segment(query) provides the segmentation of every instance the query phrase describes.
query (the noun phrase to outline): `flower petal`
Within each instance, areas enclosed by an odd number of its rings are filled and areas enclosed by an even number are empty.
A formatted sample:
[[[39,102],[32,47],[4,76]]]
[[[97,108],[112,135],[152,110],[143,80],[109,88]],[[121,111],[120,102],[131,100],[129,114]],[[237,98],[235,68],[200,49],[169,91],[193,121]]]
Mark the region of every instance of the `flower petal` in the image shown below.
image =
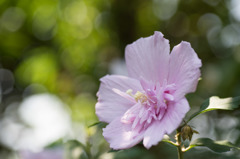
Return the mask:
[[[147,80],[147,81],[160,82],[167,78],[168,73],[169,55],[170,50],[169,45],[169,41],[163,37],[163,34],[159,32],[155,32],[154,35],[146,38],[142,38],[127,46],[125,50],[126,66],[127,64],[128,73],[130,77],[135,78],[140,80],[141,77]]]
[[[110,147],[114,149],[126,149],[132,147],[140,142],[143,138],[143,131],[139,133],[137,133],[134,131],[132,131],[132,125],[130,124],[125,124],[120,121],[121,120],[120,118],[116,118],[115,120],[110,123],[107,127],[103,129],[103,135],[106,140],[110,143]]]
[[[181,123],[186,114],[189,110],[190,108],[188,102],[186,98],[184,98],[176,102],[169,102],[166,113],[165,114],[161,121],[164,125],[167,134],[168,134],[172,133],[175,129],[176,130]]]
[[[101,84],[99,90],[97,94],[98,98],[98,102],[96,104],[96,113],[100,121],[106,122],[109,123],[115,119],[117,117],[119,117],[123,115],[129,108],[135,104],[135,102],[126,98],[125,97],[120,95],[113,91],[113,89],[116,89],[120,91],[125,92],[129,89],[133,89],[133,92],[140,91],[142,90],[141,86],[139,81],[128,77],[115,75],[107,75],[100,79],[101,80]]]
[[[196,88],[200,74],[201,61],[198,57],[194,50],[191,47],[190,43],[186,42],[181,42],[180,44],[174,47],[171,54],[170,55],[169,72],[168,79],[168,84],[176,83],[176,91],[174,95],[176,101],[180,99],[185,96],[185,94],[196,91]]]
[[[148,150],[151,146],[156,145],[157,145],[159,141],[161,141],[165,133],[164,126],[161,122],[162,121],[156,120],[155,120],[150,127],[149,126],[144,135],[143,143],[144,145]]]
[[[135,98],[125,92],[123,92],[115,88],[111,89],[117,94],[133,102],[134,103],[137,101],[134,99]]]
[[[144,135],[144,138],[143,143],[145,147],[149,149],[151,146],[156,145],[161,141],[165,133],[169,134],[173,132],[173,131],[177,129],[185,115],[188,111],[189,109],[189,105],[185,97],[183,99],[176,103],[174,102],[169,103],[167,110],[165,114],[161,120],[156,120],[151,124],[153,125],[149,126]]]

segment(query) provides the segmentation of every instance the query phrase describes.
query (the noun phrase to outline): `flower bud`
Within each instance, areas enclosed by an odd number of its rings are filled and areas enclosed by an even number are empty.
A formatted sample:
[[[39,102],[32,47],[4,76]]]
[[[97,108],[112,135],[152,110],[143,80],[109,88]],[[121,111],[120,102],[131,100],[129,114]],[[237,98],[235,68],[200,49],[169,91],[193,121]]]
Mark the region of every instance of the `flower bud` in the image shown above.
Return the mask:
[[[191,141],[193,133],[197,133],[198,135],[198,132],[197,131],[192,129],[189,125],[185,125],[181,130],[181,136],[183,141],[185,141],[187,138],[190,142]]]

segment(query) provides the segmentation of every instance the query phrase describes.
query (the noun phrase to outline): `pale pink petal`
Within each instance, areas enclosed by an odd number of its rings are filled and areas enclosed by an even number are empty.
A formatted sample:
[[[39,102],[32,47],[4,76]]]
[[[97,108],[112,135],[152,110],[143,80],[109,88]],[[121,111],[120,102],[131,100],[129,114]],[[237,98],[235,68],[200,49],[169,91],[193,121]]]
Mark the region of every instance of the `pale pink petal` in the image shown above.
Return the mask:
[[[120,95],[113,91],[113,89],[116,89],[122,92],[126,92],[128,89],[132,89],[134,91],[132,92],[141,91],[142,89],[139,81],[128,77],[115,75],[107,75],[100,79],[101,81],[100,87],[98,92],[97,94],[98,98],[98,102],[96,104],[96,113],[100,121],[106,122],[109,123],[115,119],[117,117],[119,117],[123,115],[129,108],[135,104],[135,102],[128,99]]]
[[[186,98],[184,98],[182,99],[175,103],[176,102],[169,102],[166,113],[165,112],[164,116],[161,121],[164,125],[166,132],[166,133],[170,134],[171,133],[178,128],[178,127],[181,123],[186,114],[189,110],[190,108],[188,102]]]
[[[175,100],[178,100],[185,96],[185,94],[196,91],[196,88],[200,74],[201,61],[198,57],[194,50],[192,48],[189,42],[181,42],[180,44],[174,47],[171,54],[170,53],[169,73],[168,80],[168,84],[172,84],[175,83],[176,85],[176,91],[174,94]]]
[[[164,134],[169,134],[176,130],[181,123],[185,115],[188,111],[189,109],[189,105],[185,97],[183,99],[176,103],[173,103],[173,102],[169,104],[166,112],[162,119],[160,121],[158,120],[154,121],[151,126],[147,129],[144,135],[144,138],[143,143],[145,147],[149,149],[151,146],[156,145],[162,140]]]
[[[170,50],[169,46],[169,42],[167,39],[163,38],[163,34],[159,32],[155,32],[154,35],[146,38],[141,38],[133,43],[127,46],[125,50],[126,66],[127,64],[128,73],[130,77],[135,78],[140,80],[141,77],[148,81],[150,81],[157,82],[155,81],[161,82],[165,79],[166,79],[168,74],[169,54]]]
[[[130,124],[126,124],[122,123],[120,118],[116,118],[115,120],[110,123],[107,127],[103,129],[103,135],[106,140],[110,143],[110,147],[113,149],[126,149],[132,147],[140,142],[143,138],[143,134],[144,132],[137,133],[134,131],[132,131],[132,125]]]
[[[135,101],[134,97],[131,96],[125,92],[123,92],[115,88],[111,89],[114,90],[112,91],[119,95],[135,103]]]
[[[139,103],[137,103],[133,106],[128,109],[121,118],[121,122],[131,124],[134,122],[137,116],[142,105],[140,104],[142,103],[137,102]]]
[[[161,141],[165,133],[165,128],[164,130],[165,125],[164,125],[160,122],[162,121],[157,120],[153,121],[151,126],[149,126],[144,135],[143,144],[148,150],[151,146],[156,145]]]

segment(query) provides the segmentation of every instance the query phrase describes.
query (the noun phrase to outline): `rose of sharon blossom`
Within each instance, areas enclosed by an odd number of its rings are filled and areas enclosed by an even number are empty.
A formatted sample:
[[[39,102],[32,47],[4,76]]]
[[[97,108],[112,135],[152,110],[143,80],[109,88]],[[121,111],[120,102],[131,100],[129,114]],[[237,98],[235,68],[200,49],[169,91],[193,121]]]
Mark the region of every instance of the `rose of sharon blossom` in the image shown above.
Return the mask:
[[[163,138],[164,134],[169,134],[176,130],[189,109],[189,104],[185,97],[186,93],[194,92],[196,88],[200,74],[201,61],[188,42],[182,42],[173,48],[172,52],[170,53],[169,41],[163,37],[163,34],[159,32],[155,32],[154,35],[146,38],[141,38],[126,47],[125,53],[126,61],[129,77],[117,75],[108,75],[101,78],[101,83],[98,94],[97,92],[98,100],[96,107],[96,113],[100,121],[109,123],[106,128],[103,129],[103,137],[110,143],[110,147],[114,149],[127,149],[137,144],[142,140],[145,147],[149,149],[152,145],[156,145]]]

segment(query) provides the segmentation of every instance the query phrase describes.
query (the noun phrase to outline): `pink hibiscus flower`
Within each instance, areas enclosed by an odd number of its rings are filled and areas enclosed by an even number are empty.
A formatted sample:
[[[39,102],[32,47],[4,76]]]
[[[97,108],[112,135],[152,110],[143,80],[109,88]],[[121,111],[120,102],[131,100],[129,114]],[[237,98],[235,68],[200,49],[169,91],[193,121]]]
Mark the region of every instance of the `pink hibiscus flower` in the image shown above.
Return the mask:
[[[163,138],[164,134],[169,134],[177,129],[185,115],[189,110],[189,104],[185,97],[186,93],[195,92],[200,74],[201,61],[188,42],[182,42],[173,48],[172,52],[170,53],[169,41],[163,37],[163,34],[159,32],[155,32],[154,35],[146,38],[141,38],[135,42],[127,46],[125,52],[126,61],[129,77],[117,75],[108,75],[101,78],[101,83],[98,94],[97,92],[98,100],[96,107],[96,113],[100,121],[109,123],[106,128],[103,129],[103,137],[110,143],[110,147],[114,149],[127,149],[137,144],[142,140],[145,147],[149,149],[152,145],[156,145]]]

